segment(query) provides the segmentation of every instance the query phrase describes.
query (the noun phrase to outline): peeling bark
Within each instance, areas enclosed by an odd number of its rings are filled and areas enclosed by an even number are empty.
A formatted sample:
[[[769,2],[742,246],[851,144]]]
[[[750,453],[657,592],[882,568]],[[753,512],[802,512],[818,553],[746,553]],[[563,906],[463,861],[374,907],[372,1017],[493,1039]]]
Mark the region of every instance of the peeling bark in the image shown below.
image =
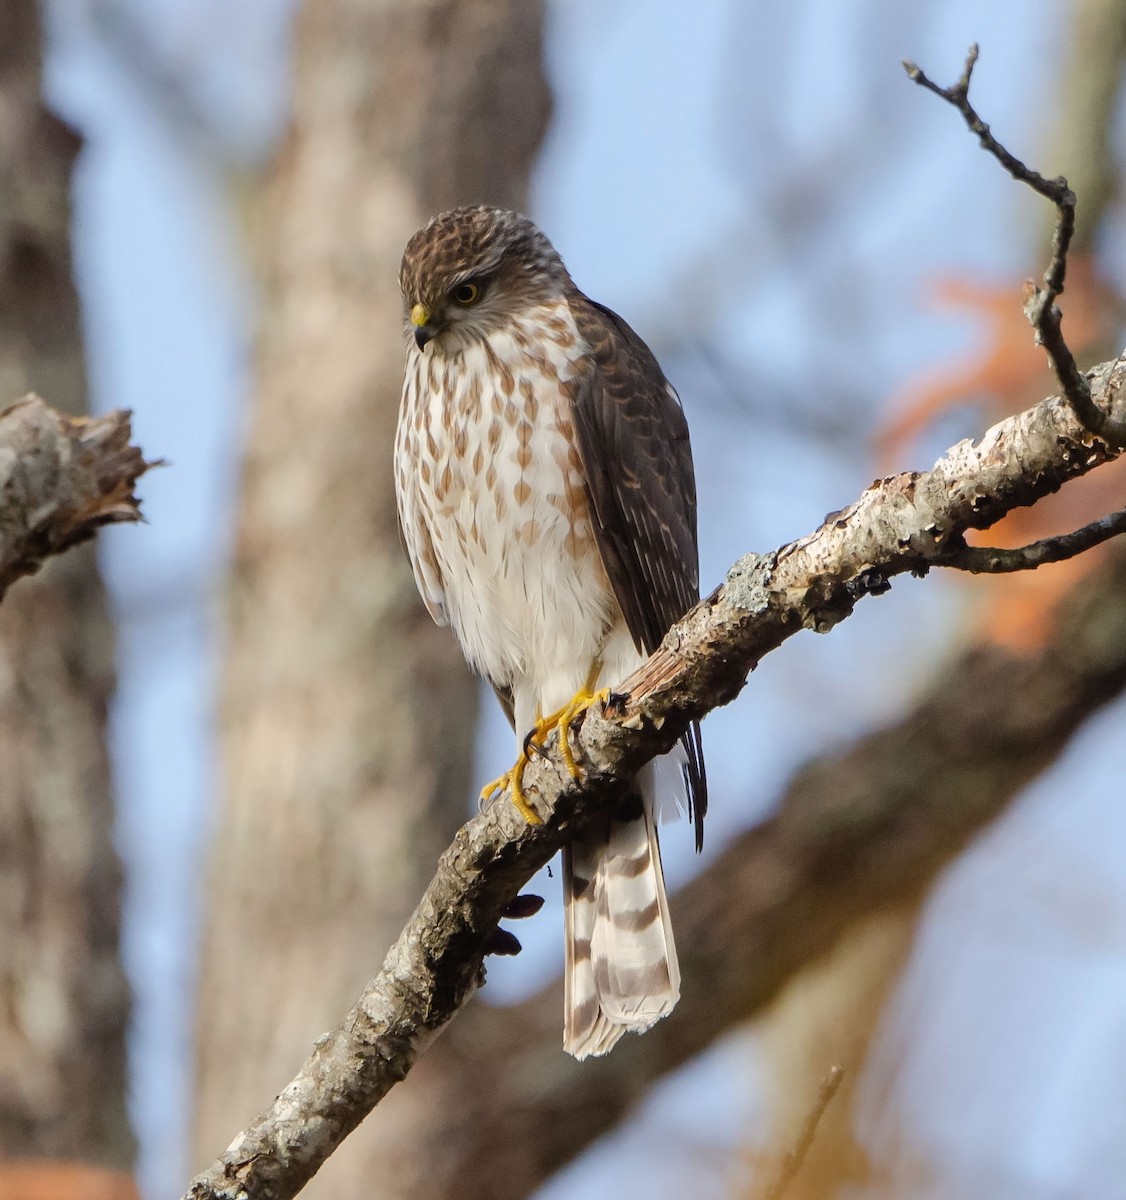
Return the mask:
[[[72,418],[52,410],[38,397],[30,396],[0,412],[0,600],[15,579],[37,572],[45,559],[91,538],[97,529],[107,524],[140,520],[140,508],[133,488],[148,466],[138,448],[131,445],[130,414],[118,411],[96,420]]]

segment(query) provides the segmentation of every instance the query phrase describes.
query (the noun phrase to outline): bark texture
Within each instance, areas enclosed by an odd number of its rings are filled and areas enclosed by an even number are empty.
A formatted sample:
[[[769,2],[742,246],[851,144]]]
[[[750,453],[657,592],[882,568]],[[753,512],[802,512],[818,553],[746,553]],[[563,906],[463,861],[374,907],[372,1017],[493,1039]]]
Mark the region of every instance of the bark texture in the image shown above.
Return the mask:
[[[119,867],[110,838],[113,815],[103,722],[113,684],[112,640],[104,596],[91,549],[86,546],[50,563],[38,577],[20,583],[0,606],[0,1153],[78,1158],[111,1166],[131,1165],[133,1146],[124,1107],[127,989],[118,959]],[[35,0],[6,0],[0,7],[0,396],[10,400],[35,389],[74,417],[85,408],[85,380],[77,297],[73,286],[69,242],[69,184],[78,138],[43,108],[41,97],[41,32]]]
[[[241,1196],[274,1200],[294,1195],[347,1134],[404,1075],[478,985],[504,908],[582,820],[607,807],[643,762],[668,748],[690,720],[735,697],[757,660],[801,628],[827,629],[850,613],[861,596],[885,590],[890,576],[935,566],[968,528],[985,528],[1014,506],[1031,503],[1116,455],[1079,425],[1067,403],[1055,397],[992,428],[979,443],[960,442],[930,470],[883,479],[812,534],[767,556],[748,556],[733,567],[723,585],[673,628],[656,654],[627,681],[602,713],[590,711],[575,735],[579,760],[590,765],[582,785],[569,780],[555,744],[529,767],[524,788],[541,802],[545,824],[525,826],[510,804],[499,802],[461,829],[379,974],[336,1030],[321,1039],[300,1073],[189,1190],[194,1200]],[[716,1002],[716,994],[735,995],[742,1015],[765,1002],[794,970],[828,947],[849,923],[919,887],[1012,792],[1041,769],[1083,717],[1126,683],[1126,622],[1114,586],[1100,590],[1064,622],[1041,675],[1004,657],[969,664],[956,706],[911,714],[917,726],[887,730],[864,745],[862,754],[819,764],[799,782],[796,803],[749,837],[761,854],[729,852],[702,883],[712,916],[684,940],[684,997],[678,1013],[606,1060],[582,1066],[562,1063],[540,1075],[514,1054],[513,1031],[505,1022],[499,1043],[476,1042],[475,1088],[496,1061],[504,1061],[543,1099],[558,1080],[583,1074],[583,1106],[588,1078],[611,1077],[619,1116],[657,1059],[673,1066],[701,1048],[701,1030],[713,1037],[733,1019]],[[533,1138],[522,1140],[517,1157],[459,1165],[459,1195],[474,1178],[519,1196],[548,1172],[517,1177],[545,1142],[574,1154],[576,1135],[560,1108],[545,1103]],[[1126,368],[1116,363],[1098,368],[1090,377],[1099,402],[1121,417]],[[488,1157],[511,1124],[475,1130],[475,1145]],[[427,1195],[438,1195],[439,1154],[428,1160]],[[930,814],[934,837],[912,837],[919,812]],[[871,764],[878,764],[890,786],[871,791]],[[957,788],[964,820],[936,782]],[[904,740],[920,747],[919,762],[903,756]],[[1012,705],[994,708],[1004,682]],[[725,865],[730,876],[720,888],[714,875]],[[763,919],[748,921],[748,897]],[[528,1113],[506,1115],[527,1129]],[[1002,786],[980,786],[991,771]]]
[[[408,235],[438,209],[472,201],[524,207],[528,167],[545,125],[548,103],[541,65],[541,5],[530,0],[309,0],[297,14],[293,128],[258,198],[257,233],[264,277],[258,374],[232,589],[222,720],[224,795],[213,853],[200,1004],[195,1145],[202,1165],[293,1072],[314,1035],[338,1021],[403,923],[432,873],[434,862],[468,812],[477,690],[448,631],[436,629],[422,608],[398,539],[390,459],[405,355],[397,267]],[[427,1099],[410,1095],[339,1155],[311,1193],[342,1199],[425,1194],[409,1176],[390,1178],[381,1168],[388,1140],[408,1146],[427,1122]]]
[[[46,558],[87,540],[103,525],[140,519],[139,503],[132,489],[147,466],[139,449],[130,444],[130,414],[118,411],[97,420],[75,419],[51,410],[42,400],[31,395],[0,413],[0,601],[14,580],[37,572]]]

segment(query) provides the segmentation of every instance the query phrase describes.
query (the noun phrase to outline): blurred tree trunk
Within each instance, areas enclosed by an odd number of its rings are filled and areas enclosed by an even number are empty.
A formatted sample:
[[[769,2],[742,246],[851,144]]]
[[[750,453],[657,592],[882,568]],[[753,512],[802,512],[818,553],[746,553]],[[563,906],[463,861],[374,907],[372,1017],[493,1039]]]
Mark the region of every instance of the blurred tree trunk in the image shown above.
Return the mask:
[[[293,1073],[316,1036],[337,1021],[378,965],[431,876],[437,856],[468,812],[477,693],[450,632],[435,628],[421,606],[397,535],[390,456],[405,352],[396,269],[407,238],[427,217],[447,206],[482,201],[523,208],[529,167],[550,106],[541,66],[541,5],[531,0],[308,0],[296,17],[293,128],[254,204],[253,229],[264,277],[257,380],[232,587],[222,723],[225,792],[214,843],[200,997],[195,1162],[208,1162]],[[388,1142],[408,1151],[427,1127],[428,1090],[402,1089],[333,1158],[307,1194],[347,1198],[426,1194],[418,1181],[384,1167]]]
[[[1094,253],[1098,231],[1109,207],[1119,200],[1122,184],[1112,139],[1122,87],[1122,72],[1126,59],[1126,10],[1119,0],[1077,0],[1068,11],[1070,43],[1048,116],[1049,128],[1044,159],[1047,174],[1064,174],[1078,199],[1072,255]],[[1047,245],[1056,219],[1050,209],[1040,214],[1039,240]]]
[[[117,1167],[131,1166],[134,1148],[125,1110],[125,1031],[129,996],[118,956],[120,870],[111,839],[113,812],[105,738],[105,715],[113,685],[111,629],[93,551],[85,546],[49,563],[40,576],[17,583],[0,608],[0,1158],[18,1155],[81,1160]],[[5,0],[0,7],[0,407],[34,389],[71,414],[84,411],[86,391],[78,304],[72,278],[69,238],[71,169],[79,144],[78,137],[45,110],[41,98],[42,31],[35,0]]]

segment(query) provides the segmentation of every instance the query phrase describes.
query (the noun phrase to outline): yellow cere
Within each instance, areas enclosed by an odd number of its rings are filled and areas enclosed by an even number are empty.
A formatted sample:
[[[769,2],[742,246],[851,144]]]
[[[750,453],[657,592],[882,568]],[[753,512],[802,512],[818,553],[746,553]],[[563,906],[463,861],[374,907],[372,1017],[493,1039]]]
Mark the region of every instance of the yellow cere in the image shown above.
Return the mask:
[[[419,327],[424,326],[429,323],[431,315],[429,308],[419,302],[412,307],[410,316],[411,322],[414,326]]]

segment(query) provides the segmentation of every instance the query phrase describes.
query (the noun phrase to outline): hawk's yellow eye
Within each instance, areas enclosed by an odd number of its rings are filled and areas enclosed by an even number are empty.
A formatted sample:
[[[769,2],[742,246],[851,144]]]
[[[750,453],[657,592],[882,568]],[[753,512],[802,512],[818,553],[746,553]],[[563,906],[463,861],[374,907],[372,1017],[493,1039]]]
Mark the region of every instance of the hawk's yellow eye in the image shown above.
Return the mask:
[[[471,282],[465,282],[452,289],[451,298],[458,304],[464,306],[470,306],[474,304],[481,298],[482,290],[478,284]]]

